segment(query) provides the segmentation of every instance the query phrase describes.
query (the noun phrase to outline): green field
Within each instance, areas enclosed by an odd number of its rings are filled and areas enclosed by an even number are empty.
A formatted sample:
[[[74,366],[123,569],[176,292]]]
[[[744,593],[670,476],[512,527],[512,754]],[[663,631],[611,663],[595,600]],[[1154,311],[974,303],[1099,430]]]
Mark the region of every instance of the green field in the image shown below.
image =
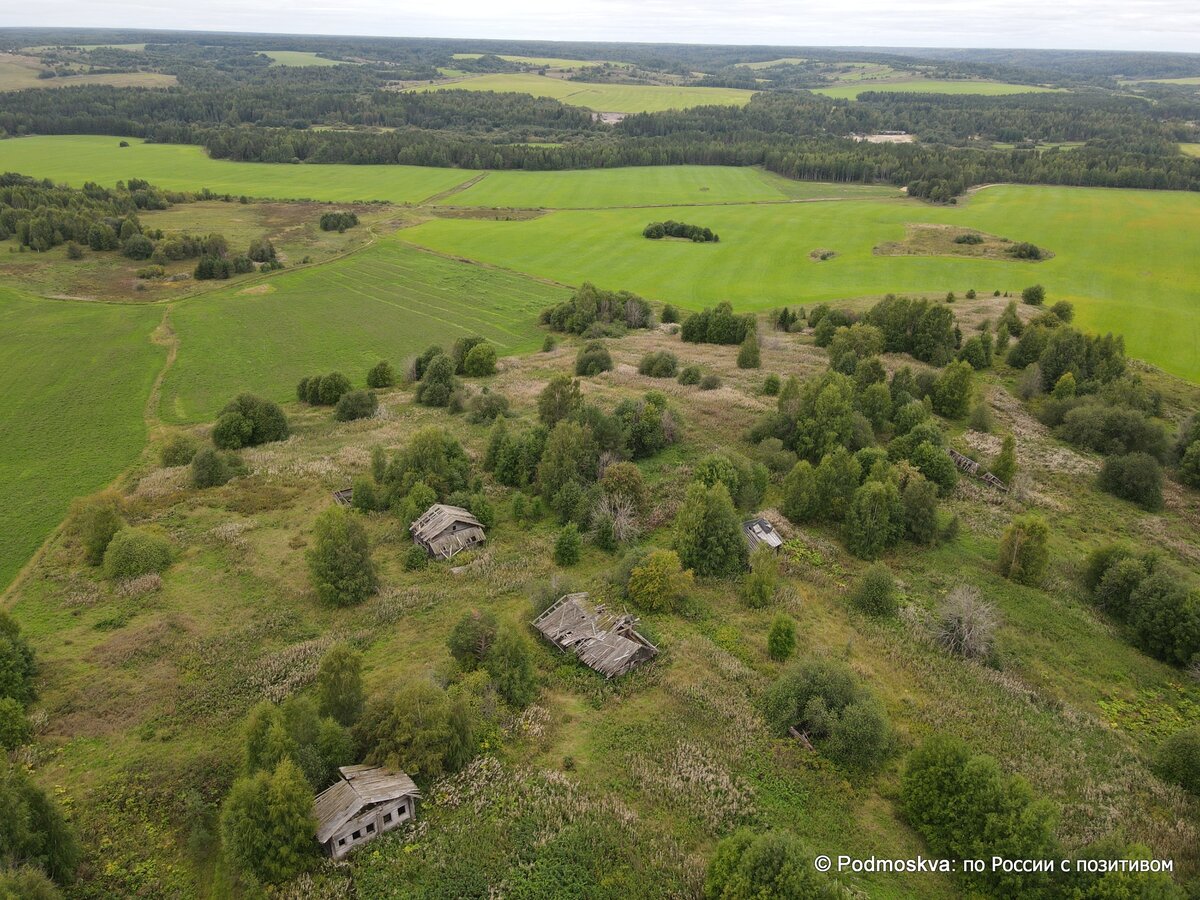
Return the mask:
[[[281,66],[306,67],[330,67],[342,64],[338,61],[320,57],[316,53],[303,51],[282,50],[278,51],[258,51],[272,60],[272,65]]]
[[[1085,327],[1124,333],[1130,352],[1185,378],[1200,379],[1200,319],[1197,308],[1200,283],[1192,225],[1200,214],[1200,195],[1176,192],[1006,186],[980,191],[958,208],[866,200],[830,203],[737,205],[657,210],[653,218],[674,218],[712,227],[723,238],[718,245],[646,241],[639,233],[649,219],[645,210],[562,211],[527,221],[434,220],[405,232],[407,239],[423,245],[569,283],[593,280],[693,308],[727,299],[743,310],[898,292],[1016,291],[1036,281],[1045,284],[1052,298],[1072,300]],[[902,240],[908,222],[926,222],[968,226],[1015,240],[1030,240],[1056,253],[1054,259],[1034,264],[1005,261],[874,255],[873,248],[882,242]],[[815,248],[833,249],[838,257],[815,264],[807,255]]]
[[[514,55],[500,55],[498,58],[511,62],[533,66],[552,68],[574,68],[598,66],[606,64],[627,69],[632,64],[620,62],[553,57],[538,57]],[[481,58],[483,54],[475,53],[453,53],[453,59],[468,60]]]
[[[106,186],[131,177],[143,177],[158,187],[173,190],[197,190],[206,187],[218,192],[249,196],[343,202],[359,200],[382,200],[398,203],[416,203],[462,183],[477,173],[466,170],[406,166],[304,165],[235,162],[210,159],[202,148],[188,145],[147,144],[133,138],[124,139],[132,146],[119,148],[120,137],[99,136],[54,136],[0,140],[0,171],[18,172],[77,186],[91,180]]]
[[[5,586],[63,516],[72,498],[93,492],[109,482],[135,459],[145,440],[143,407],[166,352],[150,343],[150,335],[162,314],[161,309],[37,300],[0,288],[0,397],[5,398],[0,413],[0,585]]]
[[[677,204],[713,204],[733,202],[781,201],[789,199],[896,196],[895,188],[792,181],[757,168],[701,166],[672,166],[538,172],[512,171],[493,171],[461,192],[452,194],[439,201],[442,205],[511,208],[577,209]]]
[[[45,70],[37,58],[33,57],[0,52],[0,92],[37,88],[50,88],[80,85],[105,85],[115,87],[167,87],[176,84],[176,76],[157,72],[126,72],[103,74],[87,74],[64,76],[52,78],[38,78],[39,73]]]
[[[930,79],[911,79],[900,81],[877,82],[858,82],[830,87],[815,88],[813,92],[839,99],[857,99],[859,94],[867,92],[909,92],[951,94],[959,95],[974,94],[993,96],[1012,94],[1046,92],[1052,90],[1045,87],[988,81],[938,80]]]
[[[541,309],[567,294],[565,290],[527,278],[447,259],[408,247],[393,238],[345,259],[314,268],[281,273],[256,288],[234,287],[177,304],[170,317],[180,343],[178,358],[164,382],[161,417],[169,421],[200,421],[209,418],[237,392],[250,389],[284,401],[292,397],[295,383],[306,375],[341,369],[357,384],[380,358],[396,364],[436,342],[448,346],[458,336],[478,333],[496,344],[501,353],[532,350],[541,342],[536,318]]]
[[[469,78],[461,81],[419,87],[414,90],[466,90],[525,93],[535,96],[551,97],[569,105],[579,106],[597,111],[625,113],[652,112],[706,105],[745,105],[753,95],[752,91],[726,88],[620,84],[592,84],[530,74],[493,74]]]
[[[1181,151],[1185,154],[1191,156],[1200,157],[1200,143],[1184,143],[1180,145]]]

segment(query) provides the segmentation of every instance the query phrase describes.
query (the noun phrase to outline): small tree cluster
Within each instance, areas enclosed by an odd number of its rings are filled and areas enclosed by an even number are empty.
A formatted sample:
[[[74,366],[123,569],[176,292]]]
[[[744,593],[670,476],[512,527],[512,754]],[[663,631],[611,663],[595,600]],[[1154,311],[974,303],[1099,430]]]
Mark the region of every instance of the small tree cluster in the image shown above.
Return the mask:
[[[639,374],[650,377],[659,378],[668,378],[675,377],[678,369],[678,361],[676,355],[668,351],[657,351],[645,354],[639,363],[638,370]]]
[[[597,375],[603,372],[612,370],[613,362],[610,352],[601,340],[588,341],[577,354],[575,365],[575,375],[587,377]]]
[[[747,334],[756,328],[755,317],[751,314],[735,316],[729,303],[722,303],[714,308],[708,308],[688,316],[684,321],[681,328],[681,337],[684,342],[723,344],[729,345],[740,344],[746,339]]]
[[[677,513],[674,526],[674,546],[683,566],[701,577],[730,577],[743,572],[747,566],[748,550],[739,519],[725,483],[718,483],[710,487],[695,480],[688,488],[684,500]]]
[[[374,593],[377,587],[377,578],[365,530],[357,517],[340,506],[332,506],[324,511],[315,521],[312,545],[306,554],[310,576],[319,599],[327,605],[341,607],[355,605]]]
[[[669,221],[649,223],[643,230],[643,237],[654,240],[666,237],[685,239],[695,242],[719,242],[720,238],[710,228],[667,220]]]
[[[651,612],[673,612],[692,590],[693,580],[691,571],[684,569],[677,552],[670,550],[654,550],[641,557],[639,562],[630,570],[624,593],[638,607]]]
[[[336,231],[340,233],[359,224],[359,219],[354,211],[330,211],[322,214],[319,220],[319,226],[322,231]]]
[[[843,890],[816,869],[811,858],[794,835],[785,831],[771,831],[757,835],[748,830],[740,830],[720,841],[705,873],[704,892],[705,900],[765,900],[769,898],[803,898],[807,900],[834,900],[845,895]]]
[[[113,536],[105,551],[103,565],[106,576],[114,580],[135,578],[146,574],[163,572],[171,563],[171,545],[165,534],[151,527],[124,527]]]
[[[447,640],[447,648],[465,672],[481,669],[487,672],[498,694],[513,708],[524,708],[535,698],[537,689],[536,676],[528,644],[518,631],[507,626],[501,626],[490,612],[474,610],[465,614],[455,626]]]
[[[333,372],[323,376],[319,375],[301,379],[297,386],[297,400],[312,405],[335,406],[341,397],[353,389],[350,380],[343,374],[339,372]]]
[[[607,334],[619,334],[623,329],[646,328],[653,324],[653,314],[649,303],[641,297],[626,291],[615,292],[603,290],[586,281],[569,300],[541,312],[541,323],[556,331],[595,336]]]
[[[395,386],[397,382],[396,374],[391,364],[383,359],[368,371],[366,382],[369,389],[383,389]]]
[[[1031,514],[1014,518],[1001,537],[998,556],[998,567],[1001,575],[1018,583],[1033,586],[1041,584],[1049,562],[1049,526],[1041,517]]]

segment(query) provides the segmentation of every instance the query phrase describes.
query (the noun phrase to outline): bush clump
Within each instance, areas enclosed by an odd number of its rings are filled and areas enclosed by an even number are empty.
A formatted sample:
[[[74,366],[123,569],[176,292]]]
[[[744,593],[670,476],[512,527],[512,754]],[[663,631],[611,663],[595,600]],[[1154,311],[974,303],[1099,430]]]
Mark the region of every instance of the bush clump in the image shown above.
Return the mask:
[[[484,377],[496,374],[497,354],[495,348],[492,344],[485,341],[473,346],[465,356],[463,364],[463,374],[469,377]]]
[[[369,370],[366,381],[369,389],[381,389],[393,387],[397,381],[396,374],[392,366],[387,360],[379,362]]]
[[[222,486],[242,471],[243,467],[240,457],[235,452],[223,452],[210,447],[204,447],[195,454],[191,462],[191,485],[199,489]]]
[[[192,460],[199,448],[197,442],[188,435],[174,435],[160,450],[160,462],[165,467],[177,467],[189,464]]]
[[[695,385],[699,384],[703,376],[700,366],[690,365],[683,368],[678,375],[678,383],[682,385]]]
[[[213,442],[219,449],[234,450],[247,446],[255,446],[265,443],[285,440],[290,433],[286,417],[277,403],[249,394],[242,394],[223,408],[213,430]]]
[[[703,376],[699,382],[699,388],[704,391],[718,389],[721,385],[721,379],[716,374],[710,373]]]
[[[378,400],[374,390],[355,390],[344,394],[339,399],[335,408],[335,419],[342,422],[373,417],[378,409]]]
[[[343,607],[357,604],[376,591],[377,579],[365,529],[357,517],[340,506],[331,506],[320,515],[315,523],[313,544],[306,554],[310,574],[317,593],[322,602],[331,606]]]
[[[1098,478],[1098,485],[1100,489],[1117,497],[1132,502],[1149,511],[1157,511],[1163,507],[1163,471],[1157,460],[1147,453],[1136,452],[1124,455],[1106,458]]]
[[[1200,724],[1177,732],[1165,739],[1156,752],[1154,759],[1154,767],[1157,774],[1165,780],[1178,785],[1194,795],[1200,798]]]
[[[898,607],[895,580],[889,568],[884,563],[876,563],[867,569],[850,596],[853,605],[867,614],[880,617],[894,615]]]
[[[139,527],[125,527],[116,533],[109,543],[105,553],[103,563],[105,575],[114,580],[133,578],[152,573],[162,573],[171,563],[171,548],[168,539],[158,531]]]
[[[639,374],[650,377],[659,378],[668,378],[676,376],[678,365],[677,357],[669,351],[655,351],[643,356],[638,367]]]
[[[589,341],[578,353],[575,366],[575,374],[584,377],[596,375],[614,369],[611,354],[601,341]]]

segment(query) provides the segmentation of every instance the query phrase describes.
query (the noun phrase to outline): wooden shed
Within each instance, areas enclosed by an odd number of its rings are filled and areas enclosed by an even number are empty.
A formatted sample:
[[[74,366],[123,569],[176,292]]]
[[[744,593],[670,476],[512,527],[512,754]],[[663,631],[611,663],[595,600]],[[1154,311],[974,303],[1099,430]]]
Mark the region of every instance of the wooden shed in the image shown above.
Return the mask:
[[[594,606],[588,602],[588,593],[575,593],[562,596],[532,623],[547,639],[565,652],[573,653],[586,665],[609,678],[621,675],[655,657],[659,652],[657,647],[634,629],[637,619],[626,613],[620,615],[608,612],[604,606]]]
[[[774,527],[766,518],[757,517],[743,522],[742,529],[752,553],[759,545],[765,545],[773,550],[777,550],[783,545],[783,540]]]
[[[460,551],[484,542],[485,536],[483,525],[471,512],[460,507],[443,504],[435,504],[411,524],[410,529],[416,542],[427,550],[431,555],[448,560]]]
[[[340,768],[340,780],[315,797],[314,812],[318,825],[316,839],[333,859],[341,859],[354,848],[414,817],[419,792],[413,780],[406,774],[376,766],[354,765]]]

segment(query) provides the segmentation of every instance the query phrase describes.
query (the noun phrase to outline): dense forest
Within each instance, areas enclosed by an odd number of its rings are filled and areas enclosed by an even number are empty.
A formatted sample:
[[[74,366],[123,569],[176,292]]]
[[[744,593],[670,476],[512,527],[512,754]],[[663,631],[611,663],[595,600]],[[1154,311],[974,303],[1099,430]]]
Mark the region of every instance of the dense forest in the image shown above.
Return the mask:
[[[222,37],[220,46],[199,42],[195,35],[153,34],[143,52],[101,47],[87,52],[68,48],[69,34],[44,34],[43,63],[56,67],[80,58],[105,71],[154,70],[176,75],[177,88],[135,89],[96,86],[8,93],[0,107],[0,134],[117,134],[161,142],[202,144],[214,158],[244,161],[419,165],[493,169],[553,170],[673,164],[760,165],[791,178],[904,185],[912,195],[945,203],[976,183],[1005,182],[1200,190],[1200,160],[1180,155],[1178,143],[1195,139],[1200,99],[1174,85],[1152,86],[1149,96],[1115,90],[1118,73],[1173,74],[1200,63],[1186,55],[1167,55],[1158,69],[1147,55],[1094,54],[1081,56],[1082,74],[1074,77],[1044,54],[1024,53],[1008,65],[985,55],[964,59],[951,53],[933,65],[919,56],[876,51],[806,50],[802,62],[751,71],[739,63],[799,52],[796,48],[740,48],[514,43],[328,38],[306,39],[305,45],[328,58],[356,63],[319,69],[270,65],[263,53],[283,39],[257,35]],[[487,72],[514,68],[495,53],[548,53],[633,62],[634,72],[683,73],[695,83],[759,89],[747,106],[713,106],[632,115],[613,125],[595,121],[589,110],[526,94],[453,91],[410,93],[387,89],[392,83],[438,78],[436,66],[450,64]],[[1071,85],[1071,91],[1000,96],[867,92],[854,101],[829,98],[804,89],[828,83],[830,68],[851,60],[889,66],[897,71],[951,78],[988,77]],[[915,143],[869,144],[853,137],[884,131],[907,132]],[[13,29],[0,36],[0,47],[24,45],[34,34]],[[453,50],[485,53],[479,60],[453,59]],[[1066,150],[1039,148],[1039,144],[1083,144]],[[112,40],[133,40],[137,33],[120,32]]]

